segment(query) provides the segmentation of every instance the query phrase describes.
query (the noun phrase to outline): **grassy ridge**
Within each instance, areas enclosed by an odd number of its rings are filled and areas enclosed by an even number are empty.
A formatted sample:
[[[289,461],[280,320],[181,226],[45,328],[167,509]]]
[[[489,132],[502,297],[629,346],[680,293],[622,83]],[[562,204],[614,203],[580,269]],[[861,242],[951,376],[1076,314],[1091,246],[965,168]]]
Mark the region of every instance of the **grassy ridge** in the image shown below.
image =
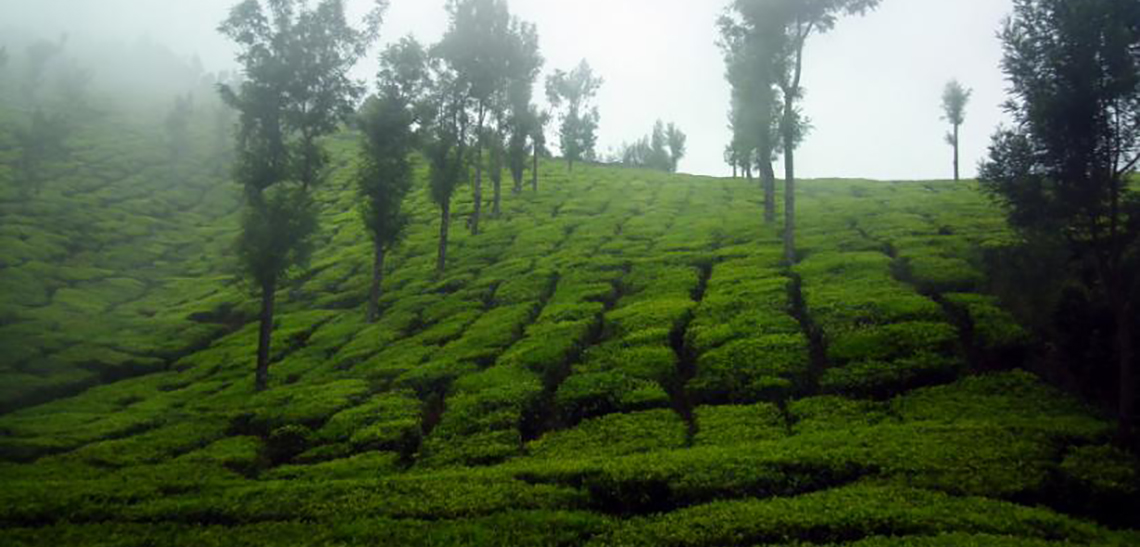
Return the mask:
[[[235,227],[228,185],[209,180],[141,193],[138,210],[169,192],[227,196],[225,202],[163,215],[167,226],[150,233],[168,265],[133,271],[145,281],[157,320],[125,316],[115,333],[93,317],[114,317],[139,305],[108,306],[73,318],[76,344],[107,344],[162,361],[156,370],[0,416],[0,544],[177,545],[757,545],[761,544],[948,545],[1125,545],[1140,541],[1135,532],[1110,530],[1105,524],[1136,524],[1118,510],[1137,499],[1136,461],[1105,446],[1112,425],[1023,371],[970,376],[971,369],[1015,355],[1028,336],[982,289],[973,252],[1008,238],[998,215],[969,184],[807,180],[802,186],[801,263],[782,265],[779,233],[761,222],[761,191],[747,182],[588,166],[568,174],[561,164],[545,163],[540,191],[505,196],[503,213],[476,238],[454,229],[446,274],[433,274],[438,215],[421,180],[408,205],[414,218],[406,243],[389,259],[379,323],[363,322],[370,253],[350,183],[355,141],[347,134],[329,142],[337,165],[319,193],[324,222],[311,270],[286,292],[274,337],[271,390],[252,392],[253,323],[228,325],[247,305],[226,275],[226,247]],[[21,306],[3,328],[42,332],[31,311],[64,309],[53,299]],[[40,201],[58,207],[96,198],[45,191]],[[465,191],[452,208],[459,221],[473,208]],[[38,339],[21,339],[19,348],[52,355]],[[55,230],[39,214],[22,221],[45,233]],[[131,192],[124,178],[109,181],[104,192]],[[110,206],[90,213],[134,224]],[[66,276],[73,262],[54,260],[53,275]],[[89,253],[109,266],[121,264],[115,254]],[[86,299],[98,292],[82,283],[72,289]],[[8,280],[32,261],[0,270]],[[124,249],[143,249],[145,239],[130,239]],[[204,339],[209,347],[179,354]],[[185,238],[181,247],[161,234]]]

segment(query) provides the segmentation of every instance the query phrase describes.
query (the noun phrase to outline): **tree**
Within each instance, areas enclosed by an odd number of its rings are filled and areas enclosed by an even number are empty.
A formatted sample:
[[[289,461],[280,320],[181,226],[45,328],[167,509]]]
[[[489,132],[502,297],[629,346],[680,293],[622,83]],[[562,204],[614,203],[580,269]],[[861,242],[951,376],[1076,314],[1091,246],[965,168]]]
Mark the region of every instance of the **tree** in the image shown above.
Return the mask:
[[[560,143],[563,155],[568,164],[568,169],[572,172],[574,162],[592,158],[597,139],[596,132],[600,118],[597,108],[589,105],[604,82],[602,78],[595,76],[589,64],[584,60],[570,73],[558,70],[547,78],[546,87],[548,99],[553,108],[564,108],[561,114]]]
[[[381,57],[381,69],[378,80],[379,94],[366,101],[356,123],[365,137],[361,143],[361,164],[357,173],[357,183],[362,202],[361,211],[365,226],[373,241],[374,257],[366,320],[373,323],[377,318],[385,257],[402,239],[408,219],[401,206],[412,185],[412,164],[410,156],[418,145],[414,126],[419,122],[415,102],[425,90],[427,59],[427,52],[414,38],[406,37],[386,50]]]
[[[77,119],[90,113],[88,102],[89,87],[93,77],[93,72],[80,66],[76,61],[71,60],[60,67],[55,84],[59,99],[62,104],[62,109],[68,113],[72,118]]]
[[[532,24],[515,21],[512,25],[512,36],[513,42],[508,66],[507,99],[509,111],[507,121],[509,134],[507,148],[508,161],[514,185],[513,189],[514,193],[521,193],[528,152],[528,139],[532,140],[529,147],[535,148],[533,137],[536,130],[535,126],[542,121],[533,101],[535,81],[544,63],[539,46],[536,27]]]
[[[170,153],[171,160],[176,163],[182,160],[188,151],[190,139],[189,127],[193,112],[193,96],[188,94],[184,96],[176,96],[174,104],[164,120],[164,126],[168,148]]]
[[[659,119],[655,124],[652,132],[648,135],[631,144],[623,144],[621,148],[617,159],[625,166],[646,168],[669,172],[675,172],[680,159],[684,156],[687,138],[683,132],[672,123],[666,125]]]
[[[432,91],[425,100],[424,109],[425,140],[424,148],[430,167],[429,188],[431,197],[440,209],[440,227],[436,273],[442,273],[446,267],[447,245],[451,219],[450,203],[456,187],[468,177],[466,150],[470,123],[467,109],[468,93],[455,72],[437,59],[433,59],[431,65],[433,76]]]
[[[1138,270],[1137,257],[1140,250],[1140,195],[1128,182],[1140,159],[1140,16],[1140,0],[1015,0],[1013,15],[1006,20],[1000,35],[1004,46],[1003,70],[1009,79],[1011,97],[1005,107],[1014,119],[1014,127],[998,129],[979,171],[983,189],[1005,208],[1010,223],[1030,241],[1046,238],[1060,239],[1091,275],[1075,275],[1112,310],[1115,326],[1114,343],[1119,375],[1118,387],[1119,441],[1133,440],[1135,413],[1134,348]]]
[[[346,21],[344,0],[322,0],[312,9],[302,9],[297,12],[290,33],[279,35],[290,70],[295,72],[287,85],[284,121],[298,133],[297,156],[299,177],[306,189],[316,183],[329,158],[316,139],[336,131],[341,123],[354,113],[358,102],[365,90],[364,85],[349,76],[350,70],[366,52],[377,37],[382,15],[388,4],[388,0],[374,0],[376,6],[366,17],[362,29],[355,28]],[[290,11],[305,7],[305,0],[272,0],[290,6]]]
[[[537,193],[539,185],[539,161],[540,155],[549,153],[546,147],[546,138],[545,129],[550,121],[550,114],[547,112],[539,111],[536,107],[532,107],[531,114],[531,118],[534,123],[531,127],[532,153],[533,157],[532,172],[532,191]]]
[[[718,21],[721,36],[719,44],[725,57],[726,77],[732,88],[731,110],[729,116],[735,172],[737,166],[743,168],[745,176],[751,181],[754,164],[759,174],[764,194],[764,218],[767,223],[775,222],[776,207],[774,162],[779,148],[779,123],[782,105],[778,99],[776,59],[785,46],[781,22],[774,18],[759,20],[748,26],[730,9]]]
[[[346,29],[342,0],[324,0],[310,10],[303,0],[271,0],[266,11],[258,0],[245,0],[233,7],[227,19],[218,27],[220,32],[238,44],[237,60],[244,66],[245,78],[236,88],[224,83],[218,87],[223,100],[239,113],[234,176],[244,189],[244,213],[236,250],[245,276],[252,281],[262,297],[255,386],[258,391],[267,388],[275,294],[280,282],[305,265],[312,248],[311,237],[317,227],[316,209],[309,192],[317,177],[320,152],[314,152],[315,140],[336,128],[356,87],[345,84],[344,74],[352,65],[344,59],[356,57],[362,50],[361,37],[375,36],[382,2],[365,22],[370,28],[362,32]]]
[[[672,123],[667,126],[666,135],[669,148],[669,156],[670,160],[669,171],[672,173],[677,173],[679,162],[686,155],[687,137],[679,128]]]
[[[38,108],[33,114],[27,128],[19,127],[14,128],[13,133],[18,152],[16,163],[17,173],[19,173],[20,191],[24,198],[39,192],[44,178],[43,171],[45,164],[62,159],[67,155],[66,140],[73,129],[63,114],[46,114]]]
[[[960,180],[959,169],[959,151],[960,135],[959,130],[965,119],[965,108],[973,91],[963,87],[956,79],[947,83],[942,96],[944,119],[952,124],[952,131],[946,135],[946,142],[953,147],[954,153],[953,159],[954,181]]]
[[[511,28],[512,20],[506,2],[502,0],[448,0],[446,8],[450,18],[450,25],[444,36],[434,49],[434,53],[454,71],[456,83],[465,96],[473,115],[475,146],[473,161],[475,167],[474,192],[474,208],[469,222],[473,236],[478,234],[482,208],[483,149],[487,143],[486,123],[496,109],[495,100],[497,95],[503,90],[509,70],[508,66],[512,44]]]
[[[799,106],[799,99],[805,94],[801,85],[803,70],[803,52],[807,41],[813,34],[826,32],[832,29],[841,15],[860,15],[878,6],[879,0],[735,0],[726,17],[730,17],[743,35],[760,39],[779,47],[763,47],[756,50],[762,65],[771,67],[783,103],[779,128],[780,136],[782,140],[785,170],[785,213],[784,238],[785,257],[790,262],[795,263],[795,150],[805,134],[807,125]],[[762,135],[767,133],[768,127],[758,127],[757,131]]]
[[[44,79],[48,66],[53,59],[62,53],[67,41],[67,36],[63,35],[58,41],[39,40],[29,45],[26,50],[25,74],[22,82],[25,98],[32,103],[37,102],[36,98]]]

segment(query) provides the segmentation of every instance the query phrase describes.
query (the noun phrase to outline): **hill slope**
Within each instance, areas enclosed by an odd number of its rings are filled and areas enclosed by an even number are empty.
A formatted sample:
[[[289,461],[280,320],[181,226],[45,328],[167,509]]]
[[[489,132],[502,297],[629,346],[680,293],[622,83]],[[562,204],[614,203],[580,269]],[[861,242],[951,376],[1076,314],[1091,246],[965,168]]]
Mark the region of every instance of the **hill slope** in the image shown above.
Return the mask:
[[[783,267],[777,228],[762,224],[760,191],[746,182],[586,166],[569,175],[561,164],[545,163],[540,191],[504,196],[504,210],[477,238],[453,229],[446,275],[433,274],[438,216],[421,185],[410,201],[414,219],[406,244],[389,260],[379,323],[363,323],[370,257],[349,181],[354,142],[347,136],[331,141],[338,168],[319,194],[324,225],[311,271],[289,290],[278,316],[269,391],[251,391],[256,330],[239,287],[228,281],[226,246],[234,231],[232,192],[204,175],[199,190],[225,204],[177,206],[123,248],[154,250],[137,264],[121,262],[113,240],[80,256],[108,271],[26,303],[6,295],[5,343],[28,354],[0,372],[20,375],[59,352],[42,338],[63,330],[78,348],[102,347],[157,360],[140,375],[0,415],[0,543],[18,545],[754,545],[804,542],[869,546],[1136,544],[1140,534],[1105,527],[1132,518],[1113,511],[1136,498],[1135,462],[1105,446],[1112,425],[1025,372],[970,373],[1014,361],[1027,336],[991,298],[978,294],[981,276],[972,263],[977,248],[1006,238],[1000,218],[968,184],[806,181],[801,198],[801,263]],[[68,232],[29,213],[18,229],[5,224],[5,263],[0,279],[63,285],[73,262],[56,256],[9,259],[21,232],[51,238]],[[63,207],[88,206],[90,214],[134,230],[141,220],[97,199],[99,191],[125,196],[138,174],[133,169],[98,189],[47,196],[40,203]],[[148,291],[121,301],[98,301],[100,281],[118,279],[125,266]],[[71,303],[90,299],[101,305],[75,308],[62,330],[38,321]],[[140,194],[136,211],[154,210],[162,191]],[[465,191],[452,209],[459,221],[472,209]],[[40,397],[88,386],[85,379]],[[42,260],[43,277],[24,271]],[[96,179],[76,174],[76,186]]]

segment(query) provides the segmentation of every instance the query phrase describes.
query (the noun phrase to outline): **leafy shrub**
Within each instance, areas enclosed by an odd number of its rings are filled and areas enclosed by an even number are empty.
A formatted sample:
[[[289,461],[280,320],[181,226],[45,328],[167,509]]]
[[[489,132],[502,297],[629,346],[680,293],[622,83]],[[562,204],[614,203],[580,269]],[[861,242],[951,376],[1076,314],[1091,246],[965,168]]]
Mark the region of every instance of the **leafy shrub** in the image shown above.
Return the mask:
[[[638,379],[618,370],[597,372],[576,372],[566,379],[559,387],[556,393],[555,403],[559,416],[564,423],[575,424],[584,419],[620,411],[667,407],[669,403],[669,396],[658,383],[648,380]]]
[[[657,517],[630,521],[613,532],[597,539],[591,544],[703,546],[772,543],[807,537],[823,542],[839,542],[850,539],[883,534],[936,534],[942,532],[984,533],[1042,539],[1061,537],[1083,542],[1103,537],[1103,533],[1088,524],[1041,509],[1029,508],[982,498],[959,498],[919,489],[861,484],[792,498],[717,502],[678,511]]]
[[[847,331],[829,340],[828,355],[833,362],[841,364],[850,362],[868,360],[890,360],[924,353],[945,354],[950,353],[958,339],[956,330],[948,323],[922,322],[906,322]]]
[[[408,454],[418,446],[422,403],[407,391],[399,391],[376,396],[362,405],[344,410],[331,417],[317,433],[318,438],[326,442],[349,442],[356,450],[389,450]]]
[[[696,400],[704,402],[731,402],[738,403],[755,402],[762,399],[773,400],[787,397],[794,393],[808,371],[810,363],[806,338],[801,334],[789,334],[740,339],[708,352],[698,357],[695,376],[686,387]]]
[[[271,462],[278,464],[286,462],[305,451],[308,447],[312,436],[312,431],[302,425],[287,425],[273,429],[270,433],[265,443],[266,455]]]
[[[781,411],[776,405],[769,403],[759,403],[754,405],[740,406],[701,406],[696,409],[695,414],[699,430],[693,441],[696,446],[729,446],[783,438],[788,435],[788,429]]]
[[[825,395],[805,398],[793,401],[788,405],[788,411],[793,421],[792,428],[795,434],[846,429],[864,426],[872,426],[891,420],[888,404],[870,400],[852,399],[834,395]]]
[[[664,449],[684,447],[686,436],[686,426],[676,413],[670,410],[662,409],[628,413],[617,413],[585,420],[573,428],[549,433],[527,445],[527,452],[537,458],[578,459],[619,456]]]
[[[1111,426],[1073,398],[1047,385],[1031,373],[1020,371],[966,377],[953,384],[922,389],[900,396],[891,402],[891,409],[905,421],[927,421],[943,423],[981,422],[998,424],[1023,430],[1039,430],[1062,439],[1089,441],[1106,438],[1112,431]]]
[[[864,396],[884,398],[896,393],[922,386],[953,381],[961,367],[961,363],[956,359],[929,353],[919,353],[913,356],[897,359],[893,361],[863,361],[825,370],[819,381],[820,389],[826,393],[835,393],[854,396]]]

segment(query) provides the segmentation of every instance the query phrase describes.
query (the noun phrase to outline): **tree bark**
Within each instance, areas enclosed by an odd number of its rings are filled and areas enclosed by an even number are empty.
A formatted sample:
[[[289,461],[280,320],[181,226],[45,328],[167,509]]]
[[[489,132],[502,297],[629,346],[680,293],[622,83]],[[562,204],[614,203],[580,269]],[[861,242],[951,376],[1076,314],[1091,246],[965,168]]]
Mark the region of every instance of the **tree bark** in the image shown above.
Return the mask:
[[[785,257],[789,264],[795,264],[796,255],[795,250],[795,186],[793,136],[790,130],[784,135],[787,143],[784,156],[785,170],[785,210],[784,245]]]
[[[268,388],[270,350],[273,325],[274,304],[276,284],[275,280],[262,285],[262,299],[255,381],[255,391],[263,391]]]
[[[446,259],[447,243],[450,221],[450,202],[449,200],[441,205],[441,216],[439,241],[437,263],[437,272],[441,273],[445,270],[446,264]]]
[[[501,146],[497,144],[492,150],[491,169],[492,169],[491,176],[493,188],[492,218],[498,218],[501,213],[501,192],[502,170],[502,157]]]
[[[370,323],[374,323],[378,318],[378,304],[381,294],[381,287],[383,279],[383,270],[385,255],[384,249],[379,245],[375,245],[375,249],[372,280],[368,305],[367,320]]]
[[[761,161],[759,165],[760,174],[762,181],[764,192],[764,222],[770,224],[775,221],[776,209],[775,182],[775,177],[774,170],[770,161]]]
[[[738,177],[738,168],[736,163],[735,162],[732,164],[733,174],[733,179],[739,178]]]
[[[539,147],[536,142],[534,149],[532,175],[532,190],[537,194],[539,182]]]
[[[960,180],[959,171],[959,125],[954,123],[954,143],[953,147],[954,151],[954,179],[956,182]]]
[[[471,235],[478,235],[482,204],[482,182],[483,166],[482,162],[483,140],[483,127],[485,118],[486,110],[484,105],[480,104],[479,109],[478,122],[476,130],[476,150],[475,161],[476,171],[474,187],[474,195],[473,212],[470,221]]]

